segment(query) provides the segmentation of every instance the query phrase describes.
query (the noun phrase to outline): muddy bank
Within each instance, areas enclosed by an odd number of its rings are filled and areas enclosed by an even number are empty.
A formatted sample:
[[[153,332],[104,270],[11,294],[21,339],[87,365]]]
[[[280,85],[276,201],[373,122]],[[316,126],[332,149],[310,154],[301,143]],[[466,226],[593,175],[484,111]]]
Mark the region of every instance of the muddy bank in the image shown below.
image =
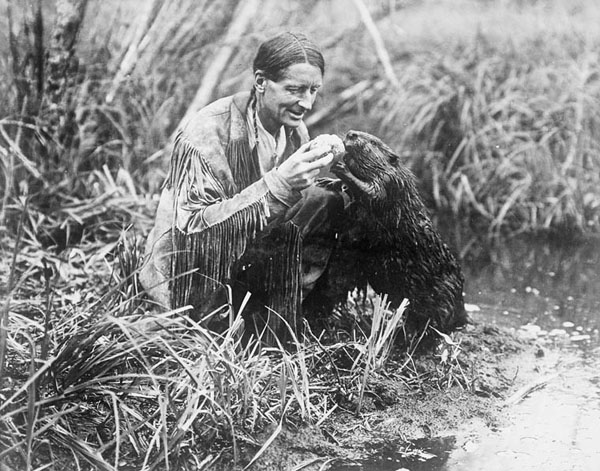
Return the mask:
[[[469,383],[441,384],[439,371],[443,350],[439,347],[435,353],[415,358],[413,366],[424,378],[420,384],[408,386],[395,374],[393,364],[382,374],[370,380],[367,404],[359,415],[354,414],[351,407],[338,411],[319,427],[309,427],[298,430],[286,429],[251,469],[261,470],[402,471],[548,470],[552,471],[600,469],[600,432],[597,426],[600,421],[600,350],[598,338],[587,339],[583,345],[577,330],[556,329],[548,331],[527,324],[516,329],[477,323],[454,335],[460,350],[454,355]]]
[[[455,346],[442,341],[434,352],[413,358],[410,365],[403,365],[392,359],[384,372],[371,377],[360,414],[356,414],[356,398],[341,406],[321,425],[296,429],[285,426],[276,439],[251,468],[259,470],[287,470],[402,469],[398,457],[408,457],[416,463],[425,463],[433,459],[446,461],[448,456],[436,456],[424,448],[441,440],[442,448],[453,448],[474,439],[474,434],[479,435],[499,429],[508,424],[505,401],[517,390],[543,374],[539,365],[548,359],[544,349],[534,341],[520,338],[515,332],[505,328],[476,323],[468,326],[453,336]],[[412,369],[420,380],[409,385],[398,372],[401,366]],[[246,445],[244,455],[252,457],[261,447]],[[266,439],[274,432],[270,430],[257,440]],[[367,462],[379,467],[364,468]],[[221,469],[232,469],[223,463]],[[411,469],[442,469],[433,467]]]

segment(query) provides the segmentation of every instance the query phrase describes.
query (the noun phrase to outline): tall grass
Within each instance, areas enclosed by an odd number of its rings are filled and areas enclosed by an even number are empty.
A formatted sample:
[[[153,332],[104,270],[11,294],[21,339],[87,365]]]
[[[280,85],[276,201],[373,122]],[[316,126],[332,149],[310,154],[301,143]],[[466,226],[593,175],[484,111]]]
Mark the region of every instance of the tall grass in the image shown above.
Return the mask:
[[[272,425],[274,431],[258,453],[270,445],[285,424],[319,423],[336,408],[333,398],[340,385],[331,375],[324,375],[323,363],[341,350],[359,353],[354,367],[344,375],[345,384],[357,384],[363,378],[361,397],[370,372],[364,366],[375,361],[371,342],[327,346],[317,343],[296,341],[294,353],[281,348],[261,349],[259,338],[242,342],[243,320],[236,315],[230,328],[219,336],[186,317],[185,311],[155,313],[141,310],[121,313],[121,306],[100,298],[84,311],[72,310],[52,326],[50,354],[47,359],[39,359],[39,336],[44,329],[41,322],[27,315],[12,313],[9,331],[9,370],[15,381],[12,387],[2,391],[0,430],[0,462],[15,469],[32,469],[48,464],[50,460],[86,462],[96,469],[118,469],[123,462],[138,469],[193,469],[202,460],[207,467],[226,449],[235,463],[239,461],[241,444],[256,443],[252,437]],[[377,364],[381,367],[389,352],[377,351]],[[22,368],[30,364],[27,374]]]
[[[65,451],[70,449],[74,459],[87,461],[97,469],[117,469],[123,460],[139,469],[171,468],[180,469],[182,462],[195,456],[201,459],[209,456],[213,444],[218,441],[232,442],[233,456],[237,458],[240,437],[250,436],[270,424],[280,422],[284,415],[289,420],[308,420],[324,413],[309,392],[301,393],[307,385],[301,353],[291,355],[284,352],[265,354],[260,351],[258,342],[241,343],[242,318],[237,317],[229,330],[219,337],[177,311],[157,314],[143,312],[116,316],[118,305],[106,312],[107,301],[102,299],[88,311],[62,316],[52,331],[53,345],[51,356],[43,362],[36,359],[35,339],[29,337],[22,348],[22,332],[42,331],[42,324],[22,315],[12,314],[9,332],[13,368],[29,362],[32,371],[27,379],[16,383],[1,405],[3,449],[0,460],[18,469],[25,464],[36,468],[56,455],[68,460]]]
[[[112,210],[101,212],[94,237],[82,237],[77,248],[65,249],[60,257],[45,249],[36,238],[41,225],[54,223],[37,219],[35,210],[26,207],[21,210],[23,241],[14,251],[12,303],[7,305],[6,352],[0,387],[0,464],[10,469],[36,469],[49,466],[103,469],[210,469],[217,461],[244,464],[257,459],[276,439],[284,426],[322,423],[345,399],[368,393],[370,376],[378,374],[391,354],[390,347],[402,321],[402,309],[394,313],[393,320],[383,301],[375,299],[374,327],[367,336],[356,330],[354,340],[326,345],[306,328],[305,339],[292,336],[293,347],[264,348],[260,338],[244,336],[243,314],[221,308],[230,317],[229,328],[218,335],[188,317],[186,309],[164,312],[155,310],[140,297],[135,280],[141,257],[136,238],[124,233],[111,244],[98,228],[109,222]],[[102,202],[108,209],[119,202],[119,192],[114,192]],[[98,254],[98,240],[111,249]],[[267,440],[258,442],[254,437],[270,431]],[[80,211],[71,215],[94,220]]]
[[[478,59],[463,54],[415,63],[404,70],[402,88],[398,94],[382,97],[375,105],[375,109],[386,114],[380,128],[383,135],[401,131],[392,138],[394,146],[404,151],[409,162],[423,180],[437,207],[450,209],[456,214],[474,214],[484,221],[490,233],[502,230],[531,231],[542,229],[566,229],[581,232],[598,229],[600,198],[597,188],[600,167],[599,114],[600,86],[597,54],[586,54],[571,60],[526,61],[526,56],[512,51],[498,51],[490,46],[485,52],[475,51]]]
[[[373,371],[381,370],[389,357],[396,337],[404,325],[404,312],[409,303],[406,298],[397,309],[392,312],[389,308],[389,304],[387,301],[387,294],[376,298],[373,310],[370,332],[366,342],[364,354],[358,357],[355,361],[355,366],[360,360],[364,361],[364,370],[359,395],[358,403],[356,412],[359,414],[361,409],[364,395],[370,373]]]

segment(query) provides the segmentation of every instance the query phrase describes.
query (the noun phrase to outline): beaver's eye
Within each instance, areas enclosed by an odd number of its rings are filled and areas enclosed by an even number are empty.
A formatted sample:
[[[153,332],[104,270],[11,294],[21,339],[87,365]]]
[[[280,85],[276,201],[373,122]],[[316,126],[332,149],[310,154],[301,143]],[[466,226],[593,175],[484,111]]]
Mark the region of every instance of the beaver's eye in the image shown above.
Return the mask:
[[[390,154],[388,158],[389,158],[389,162],[392,164],[396,164],[398,161],[398,156],[394,154]]]

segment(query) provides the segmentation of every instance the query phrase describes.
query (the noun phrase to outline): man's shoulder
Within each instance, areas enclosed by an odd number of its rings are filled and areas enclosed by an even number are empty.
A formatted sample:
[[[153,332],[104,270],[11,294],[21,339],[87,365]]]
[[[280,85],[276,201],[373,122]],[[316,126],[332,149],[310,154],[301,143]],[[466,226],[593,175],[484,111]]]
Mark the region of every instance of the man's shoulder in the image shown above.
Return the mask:
[[[249,92],[240,92],[233,95],[227,96],[216,100],[197,111],[192,116],[189,121],[193,121],[199,119],[211,117],[217,117],[223,115],[227,115],[231,113],[233,104],[240,112],[243,112],[246,105],[250,97]]]
[[[232,105],[234,105],[239,109],[246,106],[250,96],[249,92],[240,92],[229,96],[218,99],[200,110],[196,114],[208,116],[216,116],[230,113]]]
[[[182,134],[193,144],[208,143],[212,142],[214,144],[225,136],[228,128],[232,113],[241,113],[238,106],[250,95],[246,92],[242,92],[237,94],[218,99],[194,113],[190,119],[182,125],[181,130]]]
[[[182,129],[186,130],[193,129],[207,125],[209,125],[214,122],[218,122],[218,117],[223,117],[230,113],[231,105],[233,101],[233,96],[228,96],[219,99],[211,103],[197,111],[182,125]]]

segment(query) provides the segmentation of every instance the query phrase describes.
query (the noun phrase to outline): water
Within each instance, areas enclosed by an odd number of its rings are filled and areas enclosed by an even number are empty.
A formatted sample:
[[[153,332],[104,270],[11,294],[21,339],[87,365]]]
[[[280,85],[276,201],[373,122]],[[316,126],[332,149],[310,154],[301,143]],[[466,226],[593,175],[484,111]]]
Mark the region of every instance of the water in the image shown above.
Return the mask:
[[[376,451],[367,458],[339,465],[329,470],[342,471],[395,471],[408,468],[412,471],[442,471],[456,443],[455,437],[450,436],[431,439],[422,439],[406,444],[395,446],[390,445],[385,449]]]
[[[457,230],[454,234],[454,246],[464,250],[463,265],[465,273],[465,301],[478,309],[470,313],[474,320],[515,329],[522,336],[532,338],[545,348],[546,355],[555,355],[558,368],[546,385],[509,409],[509,425],[495,431],[483,429],[477,433],[421,440],[408,445],[399,443],[384,450],[375,450],[362,460],[337,466],[330,470],[375,471],[396,470],[425,471],[529,471],[600,471],[600,240],[590,240],[576,244],[530,238],[505,241],[493,247],[476,243]]]
[[[600,324],[600,240],[591,240],[577,244],[523,239],[502,242],[496,247],[473,247],[463,261],[466,279],[465,292],[467,302],[477,305],[481,310],[473,314],[476,320],[512,327],[535,325],[548,332],[563,330],[571,336],[580,347],[586,348],[598,344]]]
[[[562,369],[558,378],[550,380],[543,390],[537,391],[510,410],[511,423],[496,432],[485,434],[476,441],[463,441],[454,448],[442,469],[449,471],[508,471],[512,470],[527,471],[596,471],[600,470],[600,390],[598,386],[599,372],[596,366],[572,362],[570,368]]]

